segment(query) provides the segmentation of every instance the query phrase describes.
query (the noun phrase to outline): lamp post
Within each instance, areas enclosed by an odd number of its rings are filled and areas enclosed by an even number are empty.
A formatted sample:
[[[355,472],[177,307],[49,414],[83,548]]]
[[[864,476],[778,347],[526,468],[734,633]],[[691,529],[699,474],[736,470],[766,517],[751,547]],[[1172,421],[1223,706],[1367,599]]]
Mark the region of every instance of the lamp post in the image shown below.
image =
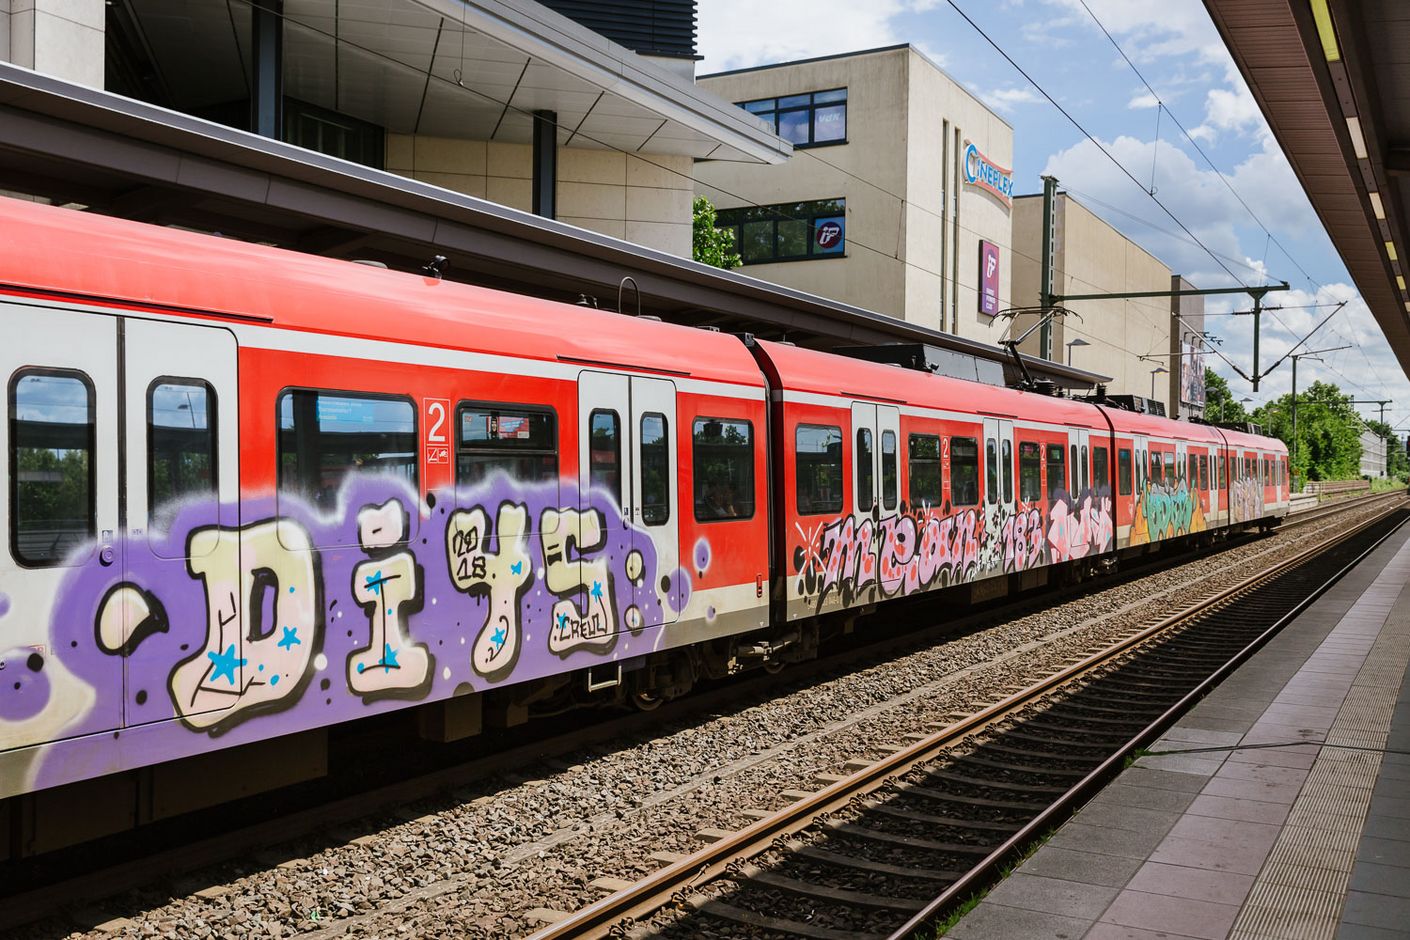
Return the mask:
[[[1072,351],[1073,347],[1083,347],[1091,345],[1091,344],[1079,337],[1066,343],[1067,349],[1067,365],[1072,366]]]
[[[1163,366],[1158,366],[1150,371],[1151,377],[1151,392],[1150,396],[1153,400],[1155,397],[1156,376],[1160,374],[1167,374],[1169,370]]]

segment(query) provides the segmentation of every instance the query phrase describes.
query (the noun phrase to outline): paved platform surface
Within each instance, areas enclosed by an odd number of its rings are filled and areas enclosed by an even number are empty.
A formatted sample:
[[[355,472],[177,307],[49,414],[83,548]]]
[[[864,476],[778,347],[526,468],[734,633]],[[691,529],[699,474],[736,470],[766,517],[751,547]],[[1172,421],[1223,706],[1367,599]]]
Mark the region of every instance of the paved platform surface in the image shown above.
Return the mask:
[[[957,940],[1216,938],[1410,938],[1410,555],[1409,526],[1401,529],[1180,721],[1165,737],[1076,815],[946,935]]]

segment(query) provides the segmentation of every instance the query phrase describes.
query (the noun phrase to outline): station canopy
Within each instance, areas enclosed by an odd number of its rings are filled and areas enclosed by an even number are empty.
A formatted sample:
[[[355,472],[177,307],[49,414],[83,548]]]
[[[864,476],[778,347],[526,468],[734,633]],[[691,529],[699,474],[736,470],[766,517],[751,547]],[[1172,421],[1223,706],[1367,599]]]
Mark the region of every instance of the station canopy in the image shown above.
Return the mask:
[[[1407,287],[1406,253],[1410,250],[1410,15],[1406,0],[1205,0],[1205,5],[1336,248],[1406,373],[1410,376],[1410,291]]]
[[[540,4],[450,0],[284,0],[281,6],[283,89],[286,97],[379,126],[389,133],[530,143],[534,110],[555,112],[561,145],[727,160],[775,163],[787,158],[792,148],[751,116],[695,86],[691,78],[656,59],[640,56]],[[193,3],[184,0],[110,0],[109,55],[116,39],[134,62],[109,64],[110,89],[115,69],[136,96],[185,113],[221,118],[246,106],[255,55],[251,0]]]

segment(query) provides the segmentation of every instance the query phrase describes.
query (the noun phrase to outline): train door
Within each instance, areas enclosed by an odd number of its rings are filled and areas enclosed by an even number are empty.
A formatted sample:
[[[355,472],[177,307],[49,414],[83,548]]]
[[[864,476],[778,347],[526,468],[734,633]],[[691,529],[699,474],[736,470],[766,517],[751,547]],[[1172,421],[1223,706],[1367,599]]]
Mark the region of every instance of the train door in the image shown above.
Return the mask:
[[[1069,495],[1075,504],[1080,498],[1082,493],[1090,488],[1091,480],[1090,430],[1081,429],[1069,429],[1069,463],[1071,467],[1070,474]]]
[[[1015,507],[1015,465],[1016,455],[1013,422],[1005,419],[984,418],[985,484],[985,505],[1001,507],[1001,518],[1007,519],[1012,517]]]
[[[631,492],[634,548],[645,556],[654,555],[656,576],[653,583],[636,573],[629,556],[627,575],[631,579],[635,605],[644,627],[676,622],[681,605],[679,578],[671,577],[669,603],[661,604],[659,588],[662,576],[677,571],[679,550],[678,519],[677,507],[688,505],[679,499],[679,471],[677,437],[676,389],[673,381],[653,378],[632,377],[630,387],[632,425],[628,437],[632,441]]]
[[[240,606],[253,602],[276,609],[276,583],[242,574],[240,556],[258,549],[215,538],[192,539],[194,531],[217,525],[228,531],[239,528],[239,430],[236,341],[230,330],[212,326],[130,319],[123,323],[123,364],[126,498],[124,566],[129,584],[121,608],[127,620],[124,632],[136,643],[145,631],[166,629],[160,608],[150,602],[145,589],[197,577],[204,583],[211,605],[206,641],[195,668],[178,668],[169,680],[180,707],[166,705],[167,674],[146,675],[141,661],[126,657],[125,726],[216,711],[232,706],[248,688],[265,684],[272,676],[261,674],[246,646],[280,639],[274,617],[242,619]],[[247,636],[240,626],[248,621],[258,633]]]
[[[1143,500],[1150,474],[1149,451],[1149,439],[1143,435],[1133,435],[1134,464],[1134,490],[1136,501],[1139,502]]]
[[[93,647],[95,640],[120,654],[123,637],[94,630],[92,609],[68,609],[71,587],[119,581],[123,563],[119,532],[118,319],[109,317],[6,304],[3,313],[11,327],[0,349],[0,372],[7,384],[7,420],[0,423],[9,486],[0,503],[7,546],[0,554],[0,579],[6,611],[0,657],[6,668],[0,693],[0,751],[62,737],[118,729],[122,716],[122,657]]]
[[[1175,478],[1168,482],[1175,489],[1175,480],[1183,480],[1187,491],[1193,498],[1197,491],[1197,479],[1191,479],[1189,472],[1189,457],[1187,444],[1183,441],[1176,440],[1174,444],[1175,460]]]
[[[678,458],[675,431],[675,387],[671,381],[598,372],[582,372],[579,381],[579,435],[580,509],[599,509],[605,530],[593,546],[577,546],[582,553],[605,547],[613,569],[623,569],[629,582],[615,589],[630,592],[631,602],[622,606],[632,629],[676,621],[679,603],[660,604],[657,584],[644,581],[644,557],[654,557],[658,572],[676,571],[678,552]],[[607,621],[612,619],[605,585],[583,573],[578,608]],[[706,511],[718,511],[723,519],[731,510],[733,498],[716,486],[717,491],[705,494]]]
[[[878,500],[881,517],[897,515],[900,505],[900,477],[901,445],[899,427],[899,410],[896,406],[876,405],[876,413],[878,446],[877,450],[878,468]]]

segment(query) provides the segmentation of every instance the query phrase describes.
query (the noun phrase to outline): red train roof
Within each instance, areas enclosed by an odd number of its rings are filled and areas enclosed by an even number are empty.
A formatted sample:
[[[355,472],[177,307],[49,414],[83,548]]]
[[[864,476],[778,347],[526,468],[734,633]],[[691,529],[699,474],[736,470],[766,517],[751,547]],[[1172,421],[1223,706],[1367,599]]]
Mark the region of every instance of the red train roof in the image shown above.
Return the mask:
[[[1086,403],[978,383],[761,340],[760,344],[773,362],[785,389],[822,394],[852,396],[898,401],[918,406],[1103,429],[1107,426],[1097,410]]]
[[[265,320],[276,327],[538,359],[598,363],[685,374],[704,379],[762,387],[763,380],[752,357],[736,337],[413,274],[0,197],[0,225],[4,248],[0,253],[0,285],[29,291],[58,292],[103,300]]]

